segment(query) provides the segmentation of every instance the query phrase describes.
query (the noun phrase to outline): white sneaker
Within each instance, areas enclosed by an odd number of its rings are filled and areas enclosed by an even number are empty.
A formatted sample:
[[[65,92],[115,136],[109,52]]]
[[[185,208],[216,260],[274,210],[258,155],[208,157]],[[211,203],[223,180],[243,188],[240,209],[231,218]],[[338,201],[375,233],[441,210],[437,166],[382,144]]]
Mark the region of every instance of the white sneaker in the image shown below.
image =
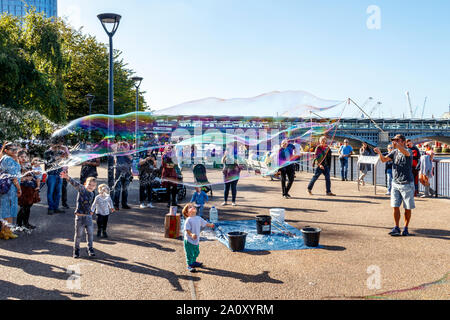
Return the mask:
[[[237,206],[235,202],[234,203],[233,201],[232,206]]]
[[[229,203],[226,202],[222,203],[222,206],[227,206],[228,204]]]
[[[153,203],[149,203],[146,207],[149,208],[153,208],[155,207],[151,204]]]
[[[143,202],[141,205],[140,203],[140,208],[143,209],[147,207]]]
[[[392,193],[388,192],[384,195],[392,195],[390,194]]]

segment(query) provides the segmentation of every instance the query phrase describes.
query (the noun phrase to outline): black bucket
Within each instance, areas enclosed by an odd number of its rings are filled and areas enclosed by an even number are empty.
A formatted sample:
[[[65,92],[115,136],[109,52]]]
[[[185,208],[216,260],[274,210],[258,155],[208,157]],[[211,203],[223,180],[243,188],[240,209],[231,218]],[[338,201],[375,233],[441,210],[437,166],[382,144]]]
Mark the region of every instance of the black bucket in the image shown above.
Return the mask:
[[[239,251],[243,251],[245,247],[245,245],[247,233],[243,232],[231,232],[227,234],[230,248],[233,252]]]
[[[257,230],[257,234],[264,235],[270,235],[271,233],[271,216],[263,215],[259,215],[261,216],[256,216]]]
[[[306,227],[301,230],[302,232],[305,246],[312,247],[318,247],[320,238],[321,229],[318,228]]]

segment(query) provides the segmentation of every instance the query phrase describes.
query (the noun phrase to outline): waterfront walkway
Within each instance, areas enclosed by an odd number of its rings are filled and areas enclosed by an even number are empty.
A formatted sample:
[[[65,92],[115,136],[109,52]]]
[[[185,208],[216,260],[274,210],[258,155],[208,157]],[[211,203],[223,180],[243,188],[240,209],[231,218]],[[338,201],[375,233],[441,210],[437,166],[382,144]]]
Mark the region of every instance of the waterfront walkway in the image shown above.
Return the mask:
[[[33,208],[30,221],[39,227],[32,235],[22,235],[18,240],[0,241],[0,299],[175,299],[179,300],[202,299],[328,299],[380,297],[390,299],[449,299],[450,245],[450,199],[418,199],[409,230],[416,236],[393,238],[387,234],[394,225],[388,198],[383,195],[374,196],[372,187],[366,186],[358,193],[356,183],[332,179],[332,189],[338,196],[334,198],[324,196],[325,184],[322,179],[316,184],[313,197],[305,191],[311,174],[300,173],[291,192],[292,200],[282,200],[280,182],[258,177],[242,178],[238,186],[238,207],[219,207],[220,219],[251,219],[258,214],[268,214],[269,208],[286,207],[286,222],[298,228],[306,226],[320,227],[322,249],[315,250],[233,253],[218,241],[202,241],[200,259],[207,267],[194,275],[186,272],[182,241],[165,239],[163,235],[164,216],[167,211],[166,204],[161,203],[154,209],[138,209],[138,181],[132,182],[129,202],[133,209],[115,214],[110,218],[109,239],[95,242],[97,258],[88,260],[82,243],[82,259],[72,259],[72,247],[74,222],[72,211],[60,215],[48,216],[45,208],[46,196],[42,194],[43,203]],[[372,276],[367,271],[371,265],[380,271],[380,288],[371,290],[367,285],[367,279]],[[223,203],[223,186],[217,186],[210,205]],[[80,281],[67,281],[70,275],[66,269],[74,269],[81,273]],[[74,206],[76,194],[69,185],[70,206]],[[71,175],[79,176],[79,168],[71,168]],[[101,179],[107,176],[102,168]]]

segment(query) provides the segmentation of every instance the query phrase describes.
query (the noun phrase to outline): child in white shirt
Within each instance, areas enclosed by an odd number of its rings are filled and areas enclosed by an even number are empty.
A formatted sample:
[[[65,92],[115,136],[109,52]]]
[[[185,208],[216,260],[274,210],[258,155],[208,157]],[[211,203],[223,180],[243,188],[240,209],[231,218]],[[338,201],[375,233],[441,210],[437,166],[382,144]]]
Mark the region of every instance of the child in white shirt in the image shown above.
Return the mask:
[[[108,238],[106,231],[108,220],[110,213],[114,212],[114,206],[112,200],[110,196],[110,188],[105,184],[101,184],[98,188],[99,195],[95,199],[92,205],[91,209],[92,213],[97,213],[97,226],[98,228],[97,237]]]
[[[196,267],[201,267],[204,265],[196,261],[200,253],[199,246],[199,238],[200,232],[202,227],[208,227],[215,228],[214,224],[207,223],[204,219],[197,215],[197,209],[194,203],[188,203],[184,208],[182,212],[184,217],[186,218],[184,229],[184,246],[186,257],[188,267],[187,268],[189,272],[196,272]]]

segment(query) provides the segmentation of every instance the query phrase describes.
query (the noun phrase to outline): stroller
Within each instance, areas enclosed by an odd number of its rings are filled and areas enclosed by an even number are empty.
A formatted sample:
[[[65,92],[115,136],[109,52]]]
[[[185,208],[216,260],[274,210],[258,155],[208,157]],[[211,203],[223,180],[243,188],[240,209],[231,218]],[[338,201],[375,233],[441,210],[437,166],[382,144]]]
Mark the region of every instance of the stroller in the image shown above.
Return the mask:
[[[158,169],[155,173],[155,179],[153,180],[152,189],[152,198],[156,200],[158,202],[164,202],[168,200],[167,195],[167,190],[166,188],[162,186],[161,175],[161,170]],[[180,202],[186,198],[187,191],[185,185],[183,184],[178,184],[177,187],[177,202]]]
[[[202,185],[203,185],[202,190],[206,193],[210,193],[213,198],[213,194],[212,185],[208,180],[206,173],[206,168],[203,164],[199,164],[195,166],[194,165],[193,171],[195,182],[196,183]]]

